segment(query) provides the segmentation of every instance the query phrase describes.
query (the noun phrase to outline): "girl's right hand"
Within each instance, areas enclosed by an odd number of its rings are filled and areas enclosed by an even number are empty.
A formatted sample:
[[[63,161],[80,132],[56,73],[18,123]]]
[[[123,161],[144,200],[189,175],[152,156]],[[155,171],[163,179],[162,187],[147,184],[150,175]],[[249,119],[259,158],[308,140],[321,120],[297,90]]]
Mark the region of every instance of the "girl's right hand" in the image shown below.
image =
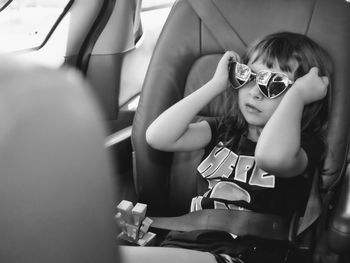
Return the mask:
[[[228,87],[228,70],[229,62],[232,60],[236,61],[240,61],[240,57],[239,56],[236,52],[232,51],[226,51],[218,63],[216,70],[212,79],[213,82],[215,82],[215,85],[223,91]]]
[[[305,105],[320,100],[325,97],[327,93],[327,89],[329,82],[329,81],[328,77],[324,76],[319,76],[319,71],[317,67],[312,67],[308,73],[301,77],[296,80],[291,89],[299,93],[299,95],[303,101]]]

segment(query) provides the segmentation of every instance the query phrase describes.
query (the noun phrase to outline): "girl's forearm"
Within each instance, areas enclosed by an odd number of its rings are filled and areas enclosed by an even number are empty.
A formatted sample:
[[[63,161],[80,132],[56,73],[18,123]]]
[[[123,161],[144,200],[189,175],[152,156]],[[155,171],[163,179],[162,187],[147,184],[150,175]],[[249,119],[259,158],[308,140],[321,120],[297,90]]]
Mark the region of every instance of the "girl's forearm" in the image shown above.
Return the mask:
[[[288,176],[288,174],[295,175],[295,173],[302,172],[305,167],[305,153],[301,149],[300,145],[301,129],[301,121],[304,107],[304,103],[300,98],[299,94],[291,88],[287,93],[265,126],[259,138],[256,149],[255,155],[258,165],[263,169],[272,172],[284,174]]]
[[[222,92],[223,89],[219,90],[215,81],[211,80],[202,87],[181,100],[166,110],[150,125],[146,132],[146,138],[148,143],[155,147],[159,146],[163,147],[164,146],[171,145],[177,141],[185,132],[193,119],[203,107],[209,103],[212,99]]]

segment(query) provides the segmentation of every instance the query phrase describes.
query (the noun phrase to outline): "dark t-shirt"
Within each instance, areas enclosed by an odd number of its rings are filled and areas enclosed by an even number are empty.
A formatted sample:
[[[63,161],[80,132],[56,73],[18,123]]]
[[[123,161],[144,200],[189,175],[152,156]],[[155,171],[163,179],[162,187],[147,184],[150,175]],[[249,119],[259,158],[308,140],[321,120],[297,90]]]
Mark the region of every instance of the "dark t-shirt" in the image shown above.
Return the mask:
[[[208,121],[212,131],[212,140],[206,148],[204,156],[198,168],[198,195],[192,199],[191,211],[210,208],[229,209],[249,209],[257,212],[268,213],[290,216],[297,209],[303,209],[309,190],[313,171],[318,164],[323,150],[323,143],[313,135],[301,134],[301,146],[308,156],[308,166],[303,174],[288,178],[282,178],[269,174],[257,167],[254,158],[256,143],[250,140],[244,135],[239,136],[234,146],[225,146],[219,142],[219,135],[222,131],[218,120]],[[228,262],[226,255],[230,257],[231,262],[260,263],[271,263],[284,262],[289,247],[287,241],[275,240],[269,240],[262,237],[246,236],[234,237],[230,234],[223,231],[203,230],[185,232],[171,231],[161,246],[176,247],[199,250],[212,253],[218,263]],[[268,148],[265,153],[268,154]]]
[[[305,173],[297,175],[293,177],[283,178],[268,173],[256,166],[254,155],[256,143],[250,140],[244,135],[240,136],[237,144],[232,146],[225,146],[222,142],[217,143],[220,131],[219,120],[216,119],[208,121],[211,128],[212,134],[212,139],[208,146],[206,147],[204,157],[197,169],[200,178],[198,190],[198,195],[192,199],[191,207],[191,211],[206,209],[246,209],[258,212],[276,214],[289,216],[297,209],[303,209],[308,193],[310,186],[310,179],[312,175],[312,171],[319,161],[323,149],[321,141],[312,136],[302,134],[301,145],[308,157],[308,166]],[[268,154],[268,148],[265,153]]]

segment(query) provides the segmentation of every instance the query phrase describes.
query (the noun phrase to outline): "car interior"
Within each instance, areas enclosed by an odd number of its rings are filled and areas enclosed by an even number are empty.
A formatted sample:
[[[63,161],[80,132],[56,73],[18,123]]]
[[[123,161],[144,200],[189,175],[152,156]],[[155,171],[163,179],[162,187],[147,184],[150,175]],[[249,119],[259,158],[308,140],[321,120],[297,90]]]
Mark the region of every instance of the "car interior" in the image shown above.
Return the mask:
[[[137,69],[130,60],[139,49],[137,42],[144,37],[139,17],[140,1],[91,1],[91,10],[99,10],[101,15],[91,12],[91,27],[72,31],[84,35],[82,43],[75,42],[78,51],[69,50],[64,54],[65,66],[55,70],[35,65],[28,65],[20,60],[10,60],[0,67],[1,98],[3,131],[0,138],[1,148],[0,202],[3,215],[0,220],[0,258],[6,262],[123,262],[123,256],[118,253],[118,229],[114,219],[117,204],[123,199],[147,204],[147,216],[173,217],[188,213],[190,201],[197,191],[196,170],[204,151],[171,153],[154,150],[146,143],[145,132],[151,122],[163,111],[204,84],[211,77],[222,54],[227,50],[233,50],[242,55],[249,42],[273,32],[288,31],[304,34],[317,42],[330,54],[334,64],[334,75],[329,116],[326,157],[322,170],[315,174],[305,214],[296,214],[291,222],[289,240],[295,247],[287,262],[350,262],[350,216],[349,119],[350,105],[346,99],[350,97],[349,84],[350,51],[347,43],[350,38],[350,3],[345,0],[283,0],[179,0],[173,5],[154,48],[142,85],[137,111],[126,111],[121,108],[133,95],[122,101],[120,85],[127,83]],[[223,114],[226,97],[222,94],[202,110],[194,121],[216,117]],[[71,5],[71,19],[78,19],[79,15],[73,18],[74,11],[85,1],[77,1]]]

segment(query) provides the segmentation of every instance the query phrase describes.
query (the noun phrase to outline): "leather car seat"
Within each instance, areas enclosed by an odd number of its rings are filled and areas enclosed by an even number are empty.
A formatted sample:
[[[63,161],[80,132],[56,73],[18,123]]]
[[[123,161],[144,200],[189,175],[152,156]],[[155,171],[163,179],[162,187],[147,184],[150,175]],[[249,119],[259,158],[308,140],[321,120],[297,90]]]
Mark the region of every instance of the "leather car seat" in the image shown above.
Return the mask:
[[[348,115],[350,108],[349,70],[350,66],[350,50],[347,45],[350,38],[350,3],[344,0],[298,0],[294,1],[282,0],[181,0],[176,2],[171,11],[155,48],[144,83],[139,104],[133,124],[132,141],[135,153],[135,169],[134,174],[139,201],[148,203],[150,215],[175,216],[188,212],[191,198],[196,194],[196,168],[200,160],[199,152],[181,153],[167,153],[155,150],[148,146],[145,139],[145,132],[151,122],[163,111],[195,89],[199,87],[209,79],[215,68],[219,57],[227,48],[242,54],[248,43],[262,36],[279,31],[289,31],[305,34],[314,40],[327,50],[333,59],[335,71],[334,78],[334,89],[331,94],[332,102],[329,118],[328,148],[323,171],[319,178],[320,197],[330,198],[329,189],[335,189],[342,180],[347,162],[348,135],[350,119]],[[208,118],[220,115],[224,111],[222,107],[225,95],[217,98],[200,112],[199,118]],[[346,247],[349,248],[350,228],[349,218],[342,222],[341,228],[345,236]],[[201,15],[201,11],[196,9],[197,4],[207,6],[212,14],[209,19]],[[345,253],[344,247],[337,253]],[[348,205],[350,201],[348,196],[345,201]],[[218,40],[218,35],[223,37]],[[317,219],[317,214],[312,220]]]
[[[102,115],[89,87],[78,74],[67,69],[55,70],[25,62],[1,57],[0,72],[0,188],[0,261],[10,263],[35,262],[40,263],[85,262],[119,262],[116,236],[117,230],[113,217],[117,194],[113,167],[108,153],[104,147],[106,133]]]

